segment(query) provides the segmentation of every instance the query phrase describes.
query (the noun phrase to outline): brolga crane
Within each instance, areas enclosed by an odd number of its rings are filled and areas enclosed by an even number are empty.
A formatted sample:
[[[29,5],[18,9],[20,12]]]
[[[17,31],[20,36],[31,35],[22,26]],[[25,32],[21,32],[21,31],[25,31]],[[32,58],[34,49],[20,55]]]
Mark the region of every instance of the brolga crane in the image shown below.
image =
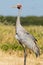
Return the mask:
[[[22,46],[24,50],[24,65],[26,65],[26,46],[34,52],[37,58],[40,54],[40,52],[37,44],[36,43],[37,39],[35,39],[35,37],[25,30],[20,23],[20,14],[22,6],[23,5],[19,4],[17,5],[12,7],[15,8],[16,7],[18,10],[18,14],[16,24],[16,37],[15,35],[16,38]]]

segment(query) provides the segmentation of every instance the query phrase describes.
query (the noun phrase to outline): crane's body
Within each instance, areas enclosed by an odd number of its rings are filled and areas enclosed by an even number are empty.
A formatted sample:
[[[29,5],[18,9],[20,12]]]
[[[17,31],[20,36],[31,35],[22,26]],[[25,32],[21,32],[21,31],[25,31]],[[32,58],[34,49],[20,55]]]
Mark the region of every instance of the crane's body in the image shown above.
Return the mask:
[[[21,26],[20,21],[20,17],[18,15],[16,23],[16,38],[21,44],[26,46],[30,49],[35,52],[35,53],[37,57],[39,53],[39,49],[36,43],[37,40],[33,37],[35,36],[33,36],[29,33]]]
[[[16,38],[20,43],[23,47],[26,46],[33,51],[36,55],[37,56],[41,55],[40,54],[39,48],[38,47],[36,43],[37,40],[36,40],[34,36],[33,36],[24,29],[20,23],[20,14],[19,12],[18,15],[16,23],[16,37],[15,35]],[[26,65],[26,52],[24,47],[24,65]],[[22,5],[17,5],[17,7],[20,13],[21,6]]]

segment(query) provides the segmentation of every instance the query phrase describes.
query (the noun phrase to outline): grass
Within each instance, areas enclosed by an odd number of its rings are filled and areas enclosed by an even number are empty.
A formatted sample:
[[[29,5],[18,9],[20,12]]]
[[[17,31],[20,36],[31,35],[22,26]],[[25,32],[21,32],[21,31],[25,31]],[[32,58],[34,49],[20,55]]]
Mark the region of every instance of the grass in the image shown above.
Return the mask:
[[[15,50],[23,50],[23,49],[15,38],[15,26],[11,25],[7,25],[7,26],[3,24],[0,24],[0,49],[4,50],[5,51],[10,50],[8,49]],[[34,37],[38,40],[37,44],[38,44],[42,53],[43,53],[43,26],[24,26],[25,29],[33,35],[34,35]]]
[[[24,55],[22,56],[18,56],[18,54],[14,53],[10,55],[11,54],[5,53],[0,50],[0,65],[24,65]],[[43,55],[41,55],[41,56],[37,58],[33,55],[31,54],[27,56],[26,65],[43,65]]]

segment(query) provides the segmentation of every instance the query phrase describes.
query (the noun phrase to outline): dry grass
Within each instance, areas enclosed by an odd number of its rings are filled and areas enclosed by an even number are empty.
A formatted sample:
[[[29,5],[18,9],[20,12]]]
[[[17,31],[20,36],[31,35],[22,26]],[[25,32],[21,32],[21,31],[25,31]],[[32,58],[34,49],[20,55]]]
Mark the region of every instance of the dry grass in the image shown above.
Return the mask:
[[[23,63],[24,59],[23,56],[19,57],[15,51],[15,53],[10,55],[11,54],[7,53],[0,51],[0,65],[23,65],[24,61]],[[27,60],[26,64],[29,65],[43,65],[43,54],[39,57],[37,58],[31,54],[28,56],[27,55]]]
[[[31,54],[28,54],[27,59],[27,65],[43,65],[43,26],[27,26],[29,27],[25,26],[24,26],[27,30],[28,31],[32,34],[37,38],[39,47],[40,47],[41,53],[40,57],[36,58],[35,55]],[[0,49],[0,65],[23,65],[23,58],[24,60],[23,55],[23,51],[15,51],[17,52],[14,51],[10,48],[8,52],[2,52]],[[6,25],[8,26],[2,24],[1,26],[0,24],[0,46],[7,43],[7,44],[11,43],[10,44],[13,44],[16,43],[14,44],[18,43],[15,38],[15,27],[10,25]],[[9,46],[10,46],[11,45],[9,45]],[[20,49],[20,48],[19,47],[19,49]]]
[[[14,27],[9,25],[9,26],[4,25],[0,25],[0,43],[13,43],[14,41],[15,29]]]
[[[7,25],[0,25],[0,43],[15,43],[15,26],[9,25],[5,26]],[[43,44],[43,40],[42,42],[43,38],[43,26],[24,26],[24,28],[36,37],[39,42]]]
[[[9,44],[18,44],[17,40],[15,38],[15,26],[9,25],[5,26],[7,25],[1,24],[0,25],[0,46],[2,46],[2,45],[7,43],[7,46],[10,46]],[[35,38],[39,41],[37,42],[43,54],[43,26],[24,26],[25,29],[35,36]],[[3,47],[0,48],[5,49]],[[10,47],[8,47],[8,48],[9,48]]]

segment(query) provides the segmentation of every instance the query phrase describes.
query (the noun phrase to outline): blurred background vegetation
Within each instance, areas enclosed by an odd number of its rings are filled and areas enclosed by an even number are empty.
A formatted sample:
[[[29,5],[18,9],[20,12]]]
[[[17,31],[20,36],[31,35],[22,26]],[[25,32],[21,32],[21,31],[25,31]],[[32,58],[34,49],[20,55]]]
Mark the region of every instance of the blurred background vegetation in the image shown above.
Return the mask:
[[[12,16],[0,16],[0,49],[4,50],[5,51],[12,50],[16,51],[17,50],[22,50],[24,49],[20,46],[19,42],[15,39],[15,29],[16,17]],[[25,29],[33,35],[34,35],[34,37],[38,40],[37,43],[39,45],[41,53],[43,53],[43,16],[39,17],[35,16],[28,16],[26,17],[21,17],[21,23]]]
[[[21,24],[26,26],[29,25],[43,25],[43,16],[38,17],[36,16],[28,16],[26,17],[21,17],[21,22],[22,20]],[[0,16],[0,23],[4,23],[6,25],[11,24],[15,25],[16,19],[16,17],[12,16]]]

